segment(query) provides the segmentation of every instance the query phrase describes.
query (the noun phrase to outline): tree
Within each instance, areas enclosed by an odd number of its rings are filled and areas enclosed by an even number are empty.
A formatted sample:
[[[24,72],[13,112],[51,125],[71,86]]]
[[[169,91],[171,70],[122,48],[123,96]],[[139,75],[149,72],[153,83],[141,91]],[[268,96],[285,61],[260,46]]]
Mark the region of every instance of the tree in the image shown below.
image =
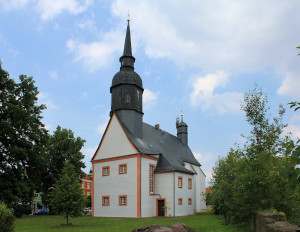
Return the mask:
[[[14,230],[14,226],[15,218],[12,211],[11,211],[7,208],[6,204],[0,201],[0,227],[2,232],[13,232]]]
[[[225,158],[220,158],[213,169],[213,206],[216,213],[221,214],[224,218],[226,223],[237,223],[249,220],[253,212],[260,209],[268,209],[273,208],[279,211],[285,212],[288,218],[293,218],[295,205],[300,204],[300,200],[298,196],[289,192],[287,187],[288,181],[284,177],[279,174],[279,169],[284,163],[283,155],[286,149],[283,145],[288,141],[280,136],[285,126],[282,122],[284,111],[283,107],[279,105],[279,114],[271,122],[267,102],[267,98],[261,91],[256,89],[245,93],[242,108],[246,115],[246,119],[252,127],[249,135],[245,137],[247,141],[243,148],[238,147],[230,150]]]
[[[81,168],[84,168],[86,166],[82,160],[84,156],[80,151],[84,145],[85,141],[79,137],[76,138],[71,130],[65,129],[58,126],[56,130],[53,134],[49,136],[47,147],[47,152],[45,156],[46,164],[43,183],[43,193],[42,197],[44,204],[48,205],[49,201],[49,190],[53,187],[61,173],[63,169],[66,162],[68,162],[73,165],[78,178],[82,176]]]
[[[53,191],[51,193],[50,201],[50,205],[54,211],[64,215],[67,221],[67,226],[69,223],[69,217],[77,217],[82,215],[85,203],[83,192],[80,188],[80,183],[79,178],[74,165],[73,165],[68,162],[66,162],[63,169],[59,179],[54,185]]]
[[[89,196],[85,197],[85,206],[89,208],[93,207],[92,206],[92,200],[91,195],[87,195]]]
[[[41,182],[41,167],[43,163],[44,145],[47,139],[47,131],[41,121],[42,118],[41,113],[46,108],[45,105],[38,105],[37,100],[38,90],[32,77],[28,77],[25,75],[19,75],[20,82],[16,83],[0,65],[0,155],[0,199],[10,205],[15,202],[31,202],[34,190],[38,189]]]

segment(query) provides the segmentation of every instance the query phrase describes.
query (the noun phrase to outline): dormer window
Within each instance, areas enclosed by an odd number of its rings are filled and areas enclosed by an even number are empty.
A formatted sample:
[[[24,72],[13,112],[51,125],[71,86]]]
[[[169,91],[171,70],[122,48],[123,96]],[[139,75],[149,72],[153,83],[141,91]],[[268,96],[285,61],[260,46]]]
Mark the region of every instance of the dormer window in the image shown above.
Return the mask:
[[[131,95],[127,94],[125,96],[125,104],[130,104],[130,96]]]

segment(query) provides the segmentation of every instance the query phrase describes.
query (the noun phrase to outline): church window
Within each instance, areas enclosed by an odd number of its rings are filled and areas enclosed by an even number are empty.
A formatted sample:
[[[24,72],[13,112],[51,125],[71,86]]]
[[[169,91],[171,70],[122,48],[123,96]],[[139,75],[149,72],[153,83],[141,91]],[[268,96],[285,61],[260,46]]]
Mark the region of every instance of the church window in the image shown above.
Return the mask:
[[[192,198],[188,198],[188,205],[192,205]]]
[[[82,184],[82,188],[86,187],[85,186],[83,181]]]
[[[119,198],[119,205],[124,206],[128,205],[127,204],[127,195],[120,195]]]
[[[130,96],[131,95],[127,94],[125,96],[125,104],[130,104]]]
[[[149,193],[150,195],[155,193],[155,182],[154,173],[155,165],[153,164],[149,164]]]
[[[127,174],[127,164],[119,164],[119,174]]]
[[[102,176],[109,176],[110,174],[110,166],[103,166],[102,169]]]
[[[87,189],[90,189],[90,183],[87,183]]]
[[[109,206],[110,204],[110,196],[102,196],[102,206]]]
[[[180,175],[178,178],[178,188],[182,188],[182,183],[183,185],[182,178]]]
[[[90,194],[90,192],[87,192],[87,196],[91,195]]]
[[[182,205],[182,198],[178,198],[178,205]]]
[[[188,178],[188,189],[192,189],[192,178]]]
[[[138,89],[137,91],[137,97],[138,103],[140,100],[140,93]]]

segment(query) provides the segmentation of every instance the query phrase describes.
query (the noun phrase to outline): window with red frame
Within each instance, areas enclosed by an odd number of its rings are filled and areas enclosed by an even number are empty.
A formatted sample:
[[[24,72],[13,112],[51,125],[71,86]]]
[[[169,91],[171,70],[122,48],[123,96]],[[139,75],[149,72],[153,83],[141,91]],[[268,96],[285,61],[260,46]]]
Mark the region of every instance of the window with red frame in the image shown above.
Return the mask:
[[[182,198],[178,198],[178,205],[182,205]]]
[[[110,174],[110,166],[103,166],[102,169],[102,176],[109,176]]]
[[[155,193],[155,184],[154,173],[155,165],[153,164],[149,164],[149,193],[150,195]]]
[[[182,183],[182,178],[180,175],[178,178],[178,188],[182,188],[183,182]]]
[[[102,206],[109,206],[110,204],[110,196],[102,196]]]
[[[188,178],[188,189],[192,189],[192,178]]]
[[[188,198],[188,205],[192,205],[192,198]]]
[[[122,206],[126,206],[127,204],[127,195],[120,195],[119,198],[119,205]]]
[[[120,164],[119,167],[119,174],[127,174],[127,164]]]

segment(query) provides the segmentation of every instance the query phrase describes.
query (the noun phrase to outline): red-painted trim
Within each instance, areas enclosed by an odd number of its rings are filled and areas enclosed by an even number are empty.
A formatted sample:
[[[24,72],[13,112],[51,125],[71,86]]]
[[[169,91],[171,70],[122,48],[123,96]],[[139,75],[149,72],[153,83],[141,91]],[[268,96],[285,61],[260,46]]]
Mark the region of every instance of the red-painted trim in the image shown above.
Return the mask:
[[[103,166],[102,169],[102,176],[110,176],[110,166]],[[107,168],[108,168],[108,174],[106,175],[104,175],[104,169]]]
[[[178,188],[182,188],[183,184],[183,180],[182,176],[178,176]],[[180,181],[181,179],[181,183],[180,185]]]
[[[93,167],[92,171],[93,169],[92,180],[92,216],[94,216],[94,176],[95,170],[94,163],[92,163],[92,169]]]
[[[144,158],[157,161],[158,159],[158,158],[147,155],[143,155],[143,159]]]
[[[156,198],[156,216],[158,216],[158,200],[164,200],[164,206],[166,206],[166,198]],[[166,215],[166,210],[165,208],[164,215],[165,217]]]
[[[110,196],[108,195],[106,196],[102,196],[102,206],[110,206]],[[108,198],[108,205],[105,205],[104,202],[104,198]]]
[[[128,140],[132,146],[134,150],[138,153],[140,152],[138,150],[129,138],[122,125],[117,116],[116,117],[114,112],[113,116],[115,116],[121,127]]]
[[[127,163],[123,163],[125,164],[119,164],[119,175],[126,174],[127,174]],[[121,166],[126,166],[126,172],[122,173],[121,172]]]
[[[116,157],[110,158],[108,158],[97,160],[92,161],[92,163],[101,163],[113,161],[120,160],[124,159],[135,158],[139,156],[140,156],[139,152],[138,154],[128,155]]]
[[[188,178],[188,189],[192,189],[192,178]]]
[[[114,116],[114,114],[113,114],[109,121],[104,133],[102,137],[99,145],[91,161],[93,161],[96,157],[98,153],[103,142],[109,128],[112,120]]]
[[[182,198],[178,198],[178,205],[182,205],[183,203],[183,199]],[[181,202],[180,203],[180,201],[181,201]]]
[[[192,198],[188,198],[188,205],[192,205]]]
[[[160,172],[155,172],[155,174],[159,174],[172,173],[174,172],[179,173],[190,175],[196,175],[191,173],[180,171],[162,171]]]
[[[131,141],[128,136],[119,120],[115,113],[113,113],[113,114],[109,121],[108,126],[107,126],[103,136],[99,145],[92,159],[93,162],[96,157],[101,147],[107,133],[107,131],[108,131],[112,121],[113,117],[116,117],[117,120],[126,136],[128,140],[132,146],[134,150],[135,150],[138,154],[139,152],[132,142]]]
[[[140,154],[137,158],[137,217],[140,218],[141,216],[141,158]]]
[[[127,201],[127,195],[119,195],[119,206],[127,206],[128,202]],[[125,197],[126,199],[126,204],[121,204],[121,197]]]
[[[149,194],[150,196],[155,194],[155,173],[154,175],[155,164],[149,163]],[[154,167],[153,172],[153,193],[150,192],[150,169],[152,165]]]

